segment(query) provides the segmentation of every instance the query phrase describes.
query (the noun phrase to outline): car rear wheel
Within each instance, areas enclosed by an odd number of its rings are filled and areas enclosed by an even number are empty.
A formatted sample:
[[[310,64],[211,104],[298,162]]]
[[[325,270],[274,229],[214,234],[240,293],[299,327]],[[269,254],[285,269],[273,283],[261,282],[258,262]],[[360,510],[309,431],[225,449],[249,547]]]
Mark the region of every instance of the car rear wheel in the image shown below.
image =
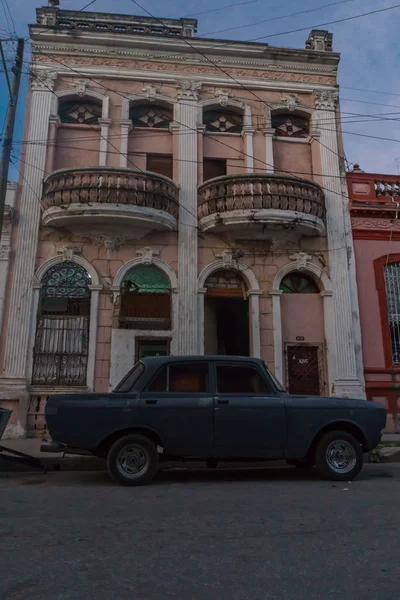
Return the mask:
[[[123,437],[114,443],[109,451],[107,458],[107,464],[108,470],[113,479],[121,485],[130,486],[134,486],[145,485],[151,482],[157,471],[158,467],[158,454],[156,446],[149,439],[144,436],[131,434]]]
[[[315,460],[317,469],[321,476],[327,479],[337,481],[346,481],[354,479],[362,469],[363,461],[363,453],[359,441],[352,435],[344,431],[331,431],[324,435],[319,441],[316,449]]]

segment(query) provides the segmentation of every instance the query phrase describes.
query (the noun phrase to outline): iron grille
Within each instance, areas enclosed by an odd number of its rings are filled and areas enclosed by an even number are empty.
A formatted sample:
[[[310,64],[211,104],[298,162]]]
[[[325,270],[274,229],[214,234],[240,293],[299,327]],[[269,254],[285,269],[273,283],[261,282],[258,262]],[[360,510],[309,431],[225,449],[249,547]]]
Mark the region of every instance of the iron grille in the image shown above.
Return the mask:
[[[390,333],[392,358],[393,365],[400,365],[400,263],[391,263],[384,266],[384,273],[386,292],[388,315],[388,321]]]
[[[74,263],[67,261],[53,267],[47,272],[41,289],[34,348],[32,385],[72,386],[81,386],[86,385],[89,341],[90,307],[90,277],[85,269]]]
[[[290,394],[318,396],[325,394],[326,383],[324,376],[324,366],[323,355],[321,346],[302,345],[287,346],[287,374],[288,390]]]

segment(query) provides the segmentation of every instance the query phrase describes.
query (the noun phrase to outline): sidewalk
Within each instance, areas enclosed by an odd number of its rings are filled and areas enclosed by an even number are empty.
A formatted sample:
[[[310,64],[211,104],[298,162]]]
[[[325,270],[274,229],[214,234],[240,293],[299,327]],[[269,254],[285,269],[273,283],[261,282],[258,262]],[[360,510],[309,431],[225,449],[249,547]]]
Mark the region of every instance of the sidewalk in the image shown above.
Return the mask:
[[[40,447],[42,440],[39,438],[32,438],[28,439],[6,440],[0,440],[0,445],[26,454],[33,457],[40,459],[44,469],[49,470],[83,471],[102,470],[106,470],[106,462],[93,456],[75,455],[52,454],[40,452]],[[373,457],[369,457],[369,462],[400,462],[400,446],[386,446],[388,447],[373,451]],[[34,468],[28,465],[14,463],[2,458],[2,453],[0,453],[0,471],[30,471]],[[400,443],[400,434],[384,434],[381,441],[387,444],[391,442],[396,442]],[[263,463],[254,463],[260,465]],[[367,456],[365,460],[367,463]]]

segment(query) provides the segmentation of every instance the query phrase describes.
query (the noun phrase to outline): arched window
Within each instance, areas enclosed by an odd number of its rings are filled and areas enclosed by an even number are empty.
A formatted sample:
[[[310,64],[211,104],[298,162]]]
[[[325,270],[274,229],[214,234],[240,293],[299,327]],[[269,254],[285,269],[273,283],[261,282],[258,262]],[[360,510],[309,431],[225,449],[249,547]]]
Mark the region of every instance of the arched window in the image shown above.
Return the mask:
[[[301,273],[294,272],[284,277],[280,285],[280,290],[284,293],[290,294],[294,294],[298,293],[305,294],[313,293],[314,294],[319,293],[319,289],[313,279]]]
[[[62,123],[69,124],[80,124],[93,125],[97,124],[102,115],[102,106],[97,102],[90,100],[82,100],[67,100],[60,103],[59,108],[59,116]]]
[[[167,330],[171,329],[171,288],[169,279],[165,273],[154,265],[133,267],[125,276],[121,285],[121,297],[119,321],[119,327],[124,329]]]
[[[206,127],[206,131],[212,132],[229,133],[241,133],[243,126],[243,114],[239,112],[235,112],[231,110],[217,109],[212,109],[203,111],[203,122]]]
[[[155,104],[141,104],[139,105],[135,105],[130,108],[129,117],[134,127],[146,127],[156,129],[168,129],[170,124],[173,120],[173,113],[171,108]]]
[[[283,114],[276,114],[272,116],[272,126],[275,130],[275,135],[280,136],[294,138],[307,138],[309,134],[309,119],[289,113],[285,113]]]
[[[33,364],[32,384],[37,385],[66,386],[85,386],[86,382],[89,342],[90,306],[90,288],[91,280],[90,276],[84,268],[73,262],[65,261],[50,268],[43,277],[40,293],[34,349]]]
[[[392,361],[392,365],[400,365],[400,262],[395,262],[384,265],[384,278],[385,282],[389,329],[390,330],[390,334]]]

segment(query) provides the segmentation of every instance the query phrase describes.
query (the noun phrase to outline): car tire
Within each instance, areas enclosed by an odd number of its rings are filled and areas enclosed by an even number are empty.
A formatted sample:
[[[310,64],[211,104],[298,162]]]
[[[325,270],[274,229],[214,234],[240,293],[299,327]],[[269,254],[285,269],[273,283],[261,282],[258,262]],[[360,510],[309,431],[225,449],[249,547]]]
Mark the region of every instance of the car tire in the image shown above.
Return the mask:
[[[149,484],[154,477],[158,469],[159,458],[156,446],[146,436],[132,434],[123,437],[119,439],[113,444],[108,453],[107,460],[107,465],[108,471],[111,476],[118,484],[126,486],[137,486]]]
[[[363,464],[363,452],[359,441],[352,435],[345,431],[332,431],[325,434],[319,441],[316,448],[315,459],[316,468],[320,475],[325,479],[336,481],[348,481],[353,479],[358,475],[362,468]]]

